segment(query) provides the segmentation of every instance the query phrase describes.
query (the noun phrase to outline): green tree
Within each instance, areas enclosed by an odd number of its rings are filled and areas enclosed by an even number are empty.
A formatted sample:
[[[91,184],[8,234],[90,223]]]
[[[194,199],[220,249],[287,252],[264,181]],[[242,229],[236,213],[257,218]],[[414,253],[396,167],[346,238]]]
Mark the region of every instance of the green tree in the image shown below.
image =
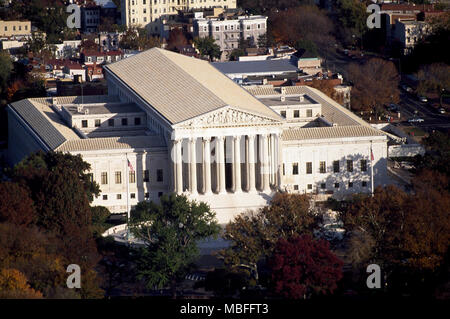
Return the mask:
[[[214,39],[211,37],[206,37],[202,38],[196,38],[194,39],[194,43],[195,47],[199,50],[201,55],[209,58],[210,61],[213,61],[215,59],[220,59],[222,52],[220,51],[220,47],[216,44]]]
[[[187,197],[181,195],[171,194],[160,197],[160,204],[145,202],[138,203],[131,215],[130,227],[134,235],[145,242],[145,248],[139,249],[137,262],[138,272],[138,278],[145,280],[149,288],[162,287],[170,285],[174,296],[176,295],[176,284],[178,279],[182,278],[188,268],[198,255],[197,241],[218,235],[219,227],[215,218],[215,213],[211,211],[208,205],[202,202],[189,201]]]
[[[259,280],[258,269],[258,262],[265,259],[272,254],[274,248],[277,242],[281,238],[288,238],[295,235],[308,234],[312,234],[313,230],[317,225],[318,220],[310,209],[309,202],[309,198],[305,195],[278,193],[272,200],[270,206],[263,208],[256,212],[249,212],[238,215],[235,219],[226,226],[223,238],[231,242],[230,247],[220,252],[226,266],[232,271],[242,270],[253,277],[257,281]]]
[[[13,69],[13,64],[11,58],[11,57],[7,51],[1,51],[0,54],[0,88],[1,92],[0,93],[4,93],[11,75],[11,73]]]

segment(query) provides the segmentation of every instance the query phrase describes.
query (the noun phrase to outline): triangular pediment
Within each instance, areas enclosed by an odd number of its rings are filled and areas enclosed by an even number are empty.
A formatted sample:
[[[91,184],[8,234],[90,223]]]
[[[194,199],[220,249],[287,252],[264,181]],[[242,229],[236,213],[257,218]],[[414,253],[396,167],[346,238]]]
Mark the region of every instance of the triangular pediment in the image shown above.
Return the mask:
[[[268,125],[282,123],[270,118],[245,111],[234,107],[227,106],[208,113],[180,123],[175,126],[180,127],[189,128],[210,127],[237,126]]]

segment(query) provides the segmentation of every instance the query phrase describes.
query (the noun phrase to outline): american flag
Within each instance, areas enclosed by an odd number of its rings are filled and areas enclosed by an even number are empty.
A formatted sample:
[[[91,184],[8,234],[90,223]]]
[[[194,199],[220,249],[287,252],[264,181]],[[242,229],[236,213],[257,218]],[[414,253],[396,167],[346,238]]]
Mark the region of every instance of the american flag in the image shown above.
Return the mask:
[[[128,166],[133,173],[134,171],[133,166],[132,165],[128,159],[127,158]]]
[[[371,160],[373,161],[374,160],[374,156],[372,151],[372,147],[370,150],[371,156]]]

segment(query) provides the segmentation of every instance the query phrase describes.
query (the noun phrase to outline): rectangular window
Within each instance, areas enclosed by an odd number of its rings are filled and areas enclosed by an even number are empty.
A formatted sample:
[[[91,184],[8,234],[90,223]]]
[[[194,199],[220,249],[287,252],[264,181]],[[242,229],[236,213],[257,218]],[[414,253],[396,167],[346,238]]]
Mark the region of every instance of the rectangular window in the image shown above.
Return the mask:
[[[349,172],[353,172],[353,161],[351,160],[347,160],[347,171]]]
[[[125,118],[122,118],[121,122],[122,124],[122,126],[127,126],[128,125],[128,121],[127,120],[129,119]]]
[[[121,200],[122,199],[122,195],[121,194],[117,194],[116,197],[116,199]]]
[[[163,169],[157,169],[157,182],[163,182]]]
[[[114,119],[109,119],[108,121],[108,125],[112,127],[114,126]]]
[[[321,189],[325,189],[326,187],[326,183],[321,183]]]
[[[161,197],[163,194],[163,192],[158,192],[158,197]]]
[[[362,182],[362,187],[367,187],[367,182],[365,181]]]
[[[326,173],[326,162],[324,161],[320,161],[320,173]]]
[[[339,188],[339,183],[335,183],[334,186],[335,188]]]
[[[334,173],[338,173],[340,170],[340,166],[339,168],[340,164],[339,166],[339,161],[333,161],[333,169]]]
[[[101,175],[101,184],[108,184],[107,172],[102,172]]]
[[[135,126],[136,125],[141,125],[141,118],[137,117],[134,119]]]
[[[95,127],[100,127],[101,126],[101,122],[100,119],[96,119],[95,122]]]
[[[352,188],[353,186],[353,182],[349,182],[348,185],[349,188]]]
[[[312,184],[307,184],[307,188],[308,190],[312,190]]]
[[[122,182],[121,176],[121,172],[120,171],[116,171],[115,174],[115,183],[117,184],[121,184]]]
[[[306,112],[306,116],[308,117],[312,117],[312,109],[307,109]]]
[[[131,172],[130,170],[129,175],[129,183],[134,183],[136,182],[135,173],[134,171]]]
[[[135,197],[135,193],[130,193],[130,197],[131,199],[135,199],[136,195]]]
[[[294,185],[294,190],[298,191],[299,188],[298,185]]]
[[[312,174],[312,162],[307,162],[306,165],[306,173],[308,174]]]
[[[299,110],[294,110],[293,118],[294,117],[295,118],[299,118],[300,117]]]
[[[82,126],[83,128],[87,128],[88,126],[88,121],[86,120],[82,120]]]
[[[147,200],[150,196],[148,192],[145,193],[145,197]]]
[[[283,163],[282,170],[283,177],[285,174],[285,163]]]
[[[144,170],[144,182],[149,182],[149,172],[148,170]]]
[[[361,171],[367,171],[367,160],[362,160],[360,161]]]
[[[281,111],[280,114],[283,118],[286,118],[286,111]]]
[[[293,167],[292,174],[294,175],[298,175],[298,163],[293,163]]]
[[[108,198],[108,196],[106,195],[104,195],[102,196],[103,200],[107,200]]]

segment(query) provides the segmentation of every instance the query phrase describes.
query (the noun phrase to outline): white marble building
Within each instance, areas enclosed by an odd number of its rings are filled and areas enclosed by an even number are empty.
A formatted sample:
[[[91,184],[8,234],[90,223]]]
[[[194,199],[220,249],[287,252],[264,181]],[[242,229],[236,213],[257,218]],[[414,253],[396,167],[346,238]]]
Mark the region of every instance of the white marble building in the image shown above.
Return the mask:
[[[15,163],[34,150],[70,152],[81,155],[92,167],[92,176],[101,186],[101,194],[92,204],[106,206],[114,213],[126,212],[127,203],[127,178],[129,182],[129,204],[134,205],[141,200],[157,200],[161,194],[169,192],[186,193],[193,199],[205,201],[216,211],[219,222],[224,223],[243,210],[265,206],[277,190],[341,197],[351,193],[371,191],[371,169],[373,164],[375,186],[386,184],[387,136],[317,90],[307,87],[274,88],[270,86],[242,88],[207,62],[160,49],[154,48],[105,67],[109,96],[64,97],[28,99],[12,103],[8,108],[9,122],[9,161]],[[135,171],[128,173],[127,158]]]

